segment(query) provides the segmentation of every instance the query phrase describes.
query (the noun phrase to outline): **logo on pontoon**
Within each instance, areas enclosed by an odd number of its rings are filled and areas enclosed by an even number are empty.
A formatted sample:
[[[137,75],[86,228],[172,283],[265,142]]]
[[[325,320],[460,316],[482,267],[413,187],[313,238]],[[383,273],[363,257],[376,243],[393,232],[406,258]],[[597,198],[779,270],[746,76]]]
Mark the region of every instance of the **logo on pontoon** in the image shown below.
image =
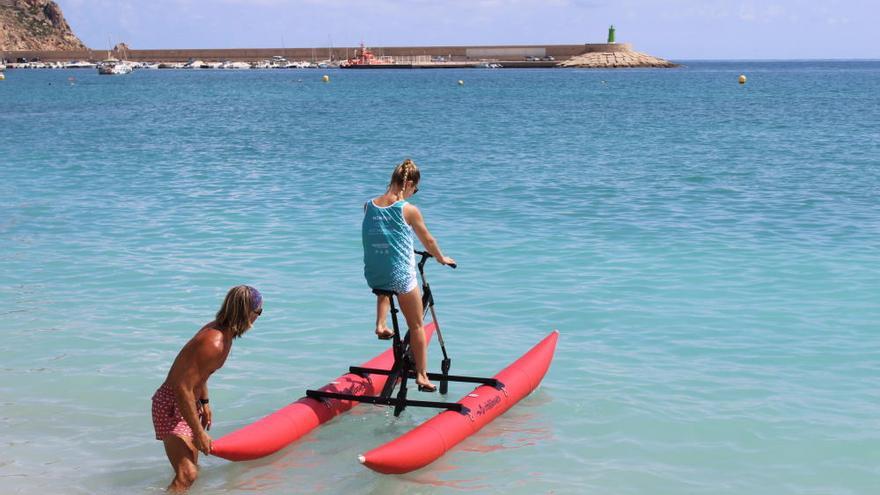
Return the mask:
[[[481,416],[487,413],[492,409],[501,403],[501,396],[496,396],[490,399],[483,403],[478,406],[476,413],[477,416]]]
[[[366,392],[366,384],[362,383],[355,383],[347,390],[343,392],[355,395],[360,395],[364,392]]]

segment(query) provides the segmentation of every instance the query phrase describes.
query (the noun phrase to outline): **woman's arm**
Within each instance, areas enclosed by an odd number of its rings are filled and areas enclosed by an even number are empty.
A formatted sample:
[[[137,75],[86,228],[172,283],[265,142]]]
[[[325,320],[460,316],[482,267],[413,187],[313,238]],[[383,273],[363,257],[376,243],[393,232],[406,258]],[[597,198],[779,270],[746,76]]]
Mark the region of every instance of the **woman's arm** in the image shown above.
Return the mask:
[[[421,213],[419,209],[413,205],[408,203],[404,207],[403,213],[405,221],[411,226],[426,250],[442,264],[447,265],[456,263],[453,259],[444,256],[436,240],[431,234],[427,228]]]

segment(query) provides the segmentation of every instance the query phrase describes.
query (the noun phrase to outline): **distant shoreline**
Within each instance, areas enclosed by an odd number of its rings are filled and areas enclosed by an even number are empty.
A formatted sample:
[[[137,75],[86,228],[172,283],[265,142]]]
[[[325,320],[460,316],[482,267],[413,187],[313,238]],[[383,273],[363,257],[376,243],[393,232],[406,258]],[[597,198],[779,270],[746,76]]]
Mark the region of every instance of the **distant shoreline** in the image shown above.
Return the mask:
[[[135,61],[148,61],[161,63],[186,62],[190,60],[202,60],[208,62],[220,62],[231,60],[254,62],[278,56],[291,60],[302,60],[314,62],[326,60],[344,60],[354,57],[358,46],[346,47],[278,48],[185,49],[107,50],[43,51],[38,50],[0,51],[0,57],[12,62],[19,58],[38,59],[46,62],[80,60],[99,61],[111,57]],[[465,62],[487,60],[525,61],[526,57],[552,57],[557,60],[563,60],[592,51],[614,51],[626,47],[626,43],[618,44],[510,45],[427,46],[369,47],[376,55],[392,57],[405,63],[412,63],[423,58],[442,57],[450,62]]]
[[[576,57],[591,53],[617,53],[631,51],[629,43],[588,43],[579,44],[407,46],[377,47],[369,48],[378,56],[391,58],[395,63],[375,68],[430,69],[479,67],[486,64],[496,64],[501,68],[553,68]],[[135,50],[126,48],[109,50],[0,50],[0,61],[6,60],[8,68],[15,68],[19,60],[37,60],[55,65],[73,61],[87,61],[93,63],[112,58],[139,63],[166,64],[182,64],[196,60],[209,64],[228,61],[246,62],[253,65],[273,57],[282,57],[291,61],[305,61],[317,65],[324,62],[323,66],[333,66],[354,56],[359,47],[275,48],[172,49]],[[674,65],[704,62],[727,63],[848,62],[877,62],[880,58],[799,58],[795,59],[761,58],[714,59],[710,58],[676,58]],[[597,65],[593,68],[627,68],[627,65]]]
[[[94,63],[120,60],[132,65],[153,68],[227,68],[298,68],[311,66],[363,69],[522,68],[580,67],[585,68],[665,68],[677,67],[676,63],[633,50],[632,44],[610,42],[569,45],[421,46],[389,47],[340,47],[306,48],[134,50],[122,43],[110,50],[50,51],[16,51],[0,52],[0,56],[15,64],[38,62],[56,67],[72,61]]]

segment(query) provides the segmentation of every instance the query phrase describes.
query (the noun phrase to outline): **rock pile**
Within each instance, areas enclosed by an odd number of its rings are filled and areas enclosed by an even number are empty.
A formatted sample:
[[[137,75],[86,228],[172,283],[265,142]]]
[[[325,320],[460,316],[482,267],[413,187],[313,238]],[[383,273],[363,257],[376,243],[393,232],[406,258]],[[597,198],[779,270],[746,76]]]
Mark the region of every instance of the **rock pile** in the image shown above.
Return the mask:
[[[658,67],[665,68],[678,67],[678,65],[666,60],[635,51],[628,48],[624,48],[613,51],[590,51],[561,62],[558,66],[565,67],[604,68],[635,68]]]

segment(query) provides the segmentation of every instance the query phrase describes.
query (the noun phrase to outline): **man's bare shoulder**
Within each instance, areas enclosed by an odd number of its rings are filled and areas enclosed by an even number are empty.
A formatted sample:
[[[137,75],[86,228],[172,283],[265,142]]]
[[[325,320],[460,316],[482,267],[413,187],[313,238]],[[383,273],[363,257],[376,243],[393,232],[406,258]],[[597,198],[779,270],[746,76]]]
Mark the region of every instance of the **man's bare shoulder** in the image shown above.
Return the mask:
[[[215,322],[212,321],[200,329],[192,339],[192,344],[196,353],[203,358],[209,358],[222,355],[225,348],[225,339],[223,331],[216,327]]]
[[[222,366],[225,359],[224,338],[223,332],[211,322],[200,329],[190,340],[179,353],[172,366],[166,381],[172,386],[194,386],[205,379],[215,370]]]

